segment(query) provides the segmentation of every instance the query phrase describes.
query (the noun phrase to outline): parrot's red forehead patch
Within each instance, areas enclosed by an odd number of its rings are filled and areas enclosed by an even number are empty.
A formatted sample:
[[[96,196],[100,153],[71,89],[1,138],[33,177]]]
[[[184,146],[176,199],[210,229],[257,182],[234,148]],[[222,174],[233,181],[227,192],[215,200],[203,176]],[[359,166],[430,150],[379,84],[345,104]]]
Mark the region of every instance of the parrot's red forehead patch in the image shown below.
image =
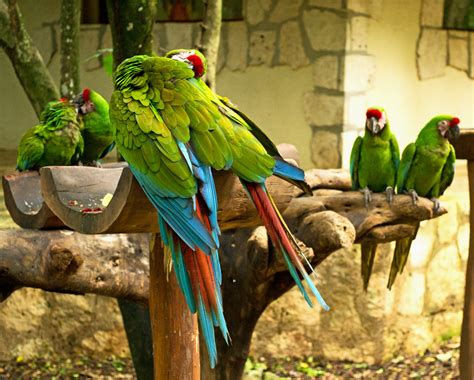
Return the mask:
[[[201,77],[204,73],[204,68],[203,63],[200,57],[199,56],[194,54],[187,57],[187,61],[188,60],[192,63],[194,72],[196,77]]]
[[[69,100],[68,99],[67,97],[63,97],[59,99],[59,102],[64,103],[65,103]]]
[[[89,88],[85,88],[83,91],[83,98],[85,102],[88,102],[90,99],[90,90]]]
[[[382,118],[382,112],[380,110],[376,109],[368,109],[366,113],[366,117],[369,118],[373,117],[377,119],[378,120]]]
[[[460,119],[456,117],[455,117],[451,119],[450,123],[450,127],[452,127],[456,126],[460,123]]]

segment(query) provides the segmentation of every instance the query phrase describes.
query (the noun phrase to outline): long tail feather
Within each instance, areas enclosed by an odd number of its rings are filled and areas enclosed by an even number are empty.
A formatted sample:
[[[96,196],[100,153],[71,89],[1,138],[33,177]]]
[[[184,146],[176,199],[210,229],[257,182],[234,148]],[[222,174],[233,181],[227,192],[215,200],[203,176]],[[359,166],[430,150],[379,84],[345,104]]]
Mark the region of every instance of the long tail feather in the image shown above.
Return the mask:
[[[371,275],[375,257],[377,249],[377,244],[371,243],[365,243],[361,245],[361,274],[363,281],[364,290],[367,291],[369,282]]]
[[[295,239],[289,230],[281,215],[275,206],[271,198],[266,189],[264,184],[241,181],[252,199],[272,241],[281,253],[289,269],[290,273],[304,297],[311,307],[312,303],[306,290],[298,275],[296,268],[313,294],[324,309],[329,310],[329,307],[320,294],[306,270],[298,255],[304,257],[304,254],[298,246]]]
[[[312,196],[312,191],[310,186],[305,181],[305,176],[303,170],[278,157],[274,157],[276,161],[275,162],[275,166],[273,169],[274,174],[279,177],[296,186],[302,190],[306,194]]]
[[[412,242],[416,237],[419,227],[419,222],[416,226],[416,229],[413,236],[406,237],[399,240],[396,243],[394,254],[391,266],[387,287],[390,291],[398,274],[403,272],[405,266],[408,258]]]

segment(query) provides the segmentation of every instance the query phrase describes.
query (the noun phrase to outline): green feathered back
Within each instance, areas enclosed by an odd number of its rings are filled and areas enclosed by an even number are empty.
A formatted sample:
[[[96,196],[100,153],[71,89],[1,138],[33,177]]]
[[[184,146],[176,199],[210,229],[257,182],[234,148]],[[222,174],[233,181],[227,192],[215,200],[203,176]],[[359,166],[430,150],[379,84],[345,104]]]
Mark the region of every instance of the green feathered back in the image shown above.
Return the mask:
[[[25,133],[20,142],[18,150],[17,163],[17,169],[21,171],[40,168],[40,167],[52,165],[68,165],[76,163],[83,151],[84,143],[81,134],[82,125],[77,119],[77,113],[75,107],[67,101],[55,101],[47,104],[40,117],[40,124],[31,128]]]

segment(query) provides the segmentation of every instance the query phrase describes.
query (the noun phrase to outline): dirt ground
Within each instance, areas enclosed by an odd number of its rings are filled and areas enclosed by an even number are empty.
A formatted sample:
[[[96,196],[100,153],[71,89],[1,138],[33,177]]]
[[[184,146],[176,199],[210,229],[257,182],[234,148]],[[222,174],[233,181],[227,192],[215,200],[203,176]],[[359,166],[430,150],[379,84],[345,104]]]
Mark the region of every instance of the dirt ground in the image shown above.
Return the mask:
[[[459,378],[457,365],[459,357],[459,339],[453,339],[443,344],[440,349],[432,352],[428,351],[421,355],[406,357],[399,356],[382,365],[369,366],[365,363],[339,362],[321,362],[311,357],[303,358],[287,358],[278,360],[271,358],[259,358],[255,361],[250,358],[246,365],[244,380],[260,379],[264,380],[285,379],[421,379],[443,380]],[[60,379],[118,379],[122,380],[136,379],[130,359],[113,357],[107,360],[99,361],[88,358],[81,358],[24,360],[21,356],[11,362],[0,362],[0,380],[8,379],[23,380],[43,379],[47,380]]]

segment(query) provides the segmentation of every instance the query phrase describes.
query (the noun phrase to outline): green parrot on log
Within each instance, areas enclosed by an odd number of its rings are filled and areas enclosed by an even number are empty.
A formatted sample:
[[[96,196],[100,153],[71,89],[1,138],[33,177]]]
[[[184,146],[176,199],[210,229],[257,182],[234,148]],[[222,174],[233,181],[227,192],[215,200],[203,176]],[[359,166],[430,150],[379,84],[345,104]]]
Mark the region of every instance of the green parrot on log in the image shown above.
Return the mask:
[[[397,192],[410,194],[415,205],[419,196],[430,198],[434,203],[434,211],[440,210],[440,203],[438,199],[452,183],[454,177],[456,156],[454,148],[448,140],[455,140],[460,134],[459,119],[450,115],[440,115],[431,119],[420,132],[415,142],[408,145],[403,152],[398,172],[397,185]],[[419,227],[417,222],[415,233],[411,236],[401,239],[397,241],[393,258],[387,287],[391,289],[398,273],[402,273],[407,260],[412,242],[415,238]]]
[[[283,160],[275,145],[256,124],[241,112],[226,98],[215,94],[202,79],[207,67],[207,62],[203,54],[194,49],[178,49],[166,53],[166,57],[181,63],[193,70],[194,76],[186,79],[201,95],[210,102],[210,108],[226,121],[226,127],[223,131],[233,158],[229,168],[237,175],[253,202],[264,224],[273,243],[282,256],[293,278],[308,304],[312,307],[312,302],[299,276],[298,271],[305,281],[311,292],[325,309],[329,309],[305,268],[309,268],[310,273],[315,272],[282,217],[275,205],[265,185],[265,180],[272,175],[278,176],[301,188],[305,192],[312,195],[310,187],[304,180],[304,171]]]
[[[350,171],[353,190],[362,190],[366,206],[371,202],[371,192],[386,192],[388,202],[392,203],[400,157],[399,148],[395,135],[391,132],[389,122],[385,110],[380,107],[372,107],[367,110],[366,114],[365,133],[363,137],[358,137],[355,141],[351,152],[350,163]],[[364,289],[367,290],[368,285],[372,271],[377,248],[377,243],[361,243],[361,273],[363,280]]]
[[[82,164],[89,164],[96,165],[97,161],[105,157],[115,147],[114,136],[114,131],[111,125],[109,115],[109,103],[98,93],[86,87],[81,93],[74,97],[73,102],[78,110],[79,117],[82,119],[84,127],[82,131],[84,142],[84,151],[81,157]]]
[[[77,111],[74,105],[64,98],[58,101],[54,101],[47,104],[40,116],[40,124],[29,129],[23,136],[19,145],[17,159],[17,170],[22,171],[37,169],[43,166],[56,165],[69,165],[77,163],[82,155],[84,148],[84,141],[81,133],[82,129],[82,121],[77,119]]]

